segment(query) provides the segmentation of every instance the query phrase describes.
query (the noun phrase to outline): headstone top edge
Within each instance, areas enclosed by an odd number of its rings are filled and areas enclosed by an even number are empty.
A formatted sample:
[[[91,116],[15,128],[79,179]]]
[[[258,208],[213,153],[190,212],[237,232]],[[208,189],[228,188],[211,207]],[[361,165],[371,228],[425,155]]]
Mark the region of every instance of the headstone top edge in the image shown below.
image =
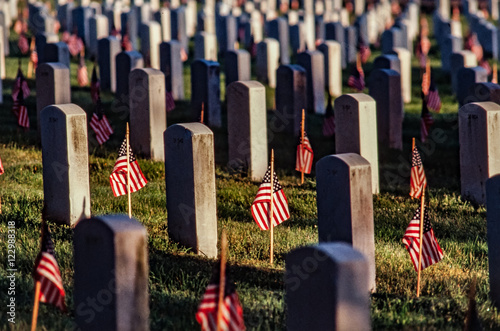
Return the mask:
[[[193,123],[180,123],[169,126],[166,131],[168,132],[172,132],[174,130],[183,130],[188,131],[190,132],[192,136],[207,134],[213,135],[213,133],[208,126],[204,125],[206,124],[196,122],[191,122]]]
[[[134,68],[130,73],[130,75],[134,74],[142,73],[153,76],[155,75],[159,75],[163,76],[165,74],[160,70],[152,68]]]
[[[228,89],[230,89],[234,84],[234,87],[239,86],[244,86],[250,88],[261,88],[265,89],[265,86],[261,83],[257,81],[253,80],[249,80],[247,81],[235,81],[229,84],[227,88]]]
[[[69,70],[68,66],[60,62],[44,62],[46,63],[39,64],[37,69],[42,69],[45,67],[50,67],[54,69],[65,69]]]
[[[318,244],[309,246],[300,247],[291,251],[288,255],[292,255],[296,253],[305,252],[303,253],[318,251],[327,255],[335,261],[340,263],[348,261],[358,260],[367,261],[365,256],[360,252],[354,248],[349,244],[341,242],[323,242]],[[318,256],[319,260],[325,257]]]
[[[370,162],[358,154],[356,153],[344,153],[342,154],[334,154],[328,155],[319,160],[317,164],[321,164],[325,162],[331,161],[340,162],[346,165],[351,168],[356,167],[364,167],[366,166],[371,167],[371,166]]]
[[[94,216],[90,218],[80,220],[76,225],[75,229],[87,223],[94,222],[100,222],[106,226],[115,233],[126,232],[140,230],[147,234],[146,228],[134,217],[128,219],[128,215],[122,214],[112,214],[106,215]]]
[[[66,116],[81,115],[86,115],[86,112],[78,105],[71,103],[67,103],[69,104],[57,104],[49,105],[45,107],[41,110],[41,115],[43,115],[43,113],[48,111],[55,110],[60,112],[64,112]]]
[[[485,101],[481,102],[476,102],[468,103],[459,108],[459,114],[463,113],[474,112],[477,110],[485,112],[500,112],[500,105],[494,102],[490,101]]]
[[[344,94],[335,99],[335,101],[344,98],[350,98],[356,101],[361,102],[375,102],[375,99],[369,95],[364,93],[347,93],[349,94]]]

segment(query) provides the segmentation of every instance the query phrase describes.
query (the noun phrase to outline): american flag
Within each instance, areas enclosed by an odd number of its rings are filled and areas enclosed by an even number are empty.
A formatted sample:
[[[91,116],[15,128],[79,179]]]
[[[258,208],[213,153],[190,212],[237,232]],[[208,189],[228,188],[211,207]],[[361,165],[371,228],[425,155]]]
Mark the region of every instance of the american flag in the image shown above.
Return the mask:
[[[22,98],[28,97],[30,93],[30,89],[29,87],[26,79],[20,68],[19,68],[15,79],[13,88],[12,89],[12,96],[13,100],[19,99],[18,98],[19,94],[22,89]]]
[[[175,109],[175,103],[171,92],[167,91],[166,92],[166,111],[169,112]]]
[[[4,174],[5,170],[4,172],[4,168],[1,160],[0,158],[0,175]]]
[[[196,319],[201,326],[201,330],[206,331],[213,331],[217,330],[217,320],[219,296],[219,276],[220,272],[218,268],[213,274],[212,278],[204,294],[196,315]],[[234,285],[228,278],[226,274],[226,282],[224,286],[224,298],[222,310],[222,317],[221,330],[236,331],[245,330],[243,315],[243,311]]]
[[[411,187],[410,196],[413,198],[420,198],[420,197],[425,189],[427,182],[421,158],[418,151],[416,147],[413,149],[412,158],[411,174],[410,183]]]
[[[422,93],[426,96],[428,95],[431,83],[431,77],[430,79],[431,72],[430,74],[430,69],[427,64],[427,61],[425,66],[424,66],[426,69],[422,75],[422,83],[421,85],[422,89]]]
[[[312,147],[306,133],[304,133],[304,141],[299,143],[297,147],[296,160],[296,171],[302,172],[302,168],[305,174],[310,174],[312,166],[313,160],[313,152]]]
[[[432,125],[434,121],[427,107],[425,99],[424,99],[422,104],[421,123],[421,141],[424,142],[426,141],[429,134],[429,130]]]
[[[492,68],[487,59],[482,59],[479,64],[479,66],[485,69],[487,73],[487,75],[490,75],[492,72]]]
[[[325,115],[322,128],[323,135],[326,137],[330,137],[334,135],[335,133],[335,124],[333,107],[331,102],[331,98],[332,98],[330,94],[328,94],[328,103],[326,108]]]
[[[18,69],[18,73],[16,78],[14,84],[12,91],[13,104],[12,111],[15,115],[17,119],[18,125],[26,129],[29,129],[30,125],[27,108],[24,103],[24,95],[29,95],[30,91],[26,80],[20,69]]]
[[[84,48],[84,45],[82,39],[75,34],[73,34],[68,38],[67,43],[69,51],[72,56],[76,56],[81,53],[81,52]]]
[[[90,88],[91,98],[94,104],[95,103],[96,104],[100,98],[100,82],[97,76],[96,68],[95,64],[92,71],[91,81],[91,85]]]
[[[113,129],[110,125],[108,120],[104,113],[100,99],[98,99],[95,109],[90,122],[90,126],[96,134],[96,138],[99,144],[101,145],[109,139],[110,135],[114,133]]]
[[[77,80],[80,87],[83,87],[88,85],[89,84],[87,68],[85,64],[83,56],[81,58],[80,56],[80,61],[78,67],[77,76]]]
[[[122,144],[119,151],[118,157],[113,170],[110,176],[110,183],[115,197],[127,194],[127,177],[126,138]],[[130,180],[130,193],[134,192],[140,189],[146,185],[147,181],[143,174],[135,157],[132,152],[132,150],[129,145]]]
[[[126,34],[122,37],[121,46],[122,50],[125,51],[131,51],[133,50],[132,43],[130,41],[128,34]]]
[[[269,229],[269,218],[270,196],[271,195],[270,184],[271,172],[269,167],[257,192],[256,198],[254,200],[251,207],[251,211],[254,219],[261,229],[265,230]],[[275,172],[273,175],[273,226],[276,226],[286,220],[290,217],[288,206],[287,199],[279,182]]]
[[[183,62],[187,61],[188,57],[188,55],[186,51],[183,47],[181,47],[180,52],[180,57],[182,62]]]
[[[351,75],[349,77],[347,82],[348,86],[357,90],[360,91],[364,90],[365,87],[364,72],[359,62],[354,68]]]
[[[438,243],[431,226],[428,214],[427,209],[424,209],[424,215],[422,241],[422,246],[421,269],[422,270],[429,266],[438,262],[443,258],[443,253]],[[418,273],[418,258],[420,246],[420,228],[421,208],[419,207],[416,211],[403,237],[403,242],[410,255],[412,261],[415,269]]]
[[[431,80],[430,86],[428,91],[427,100],[427,104],[428,108],[436,112],[439,112],[441,108],[441,101],[437,87],[433,80]]]
[[[44,223],[42,231],[42,246],[41,251],[36,260],[34,275],[35,281],[39,281],[41,284],[39,298],[40,302],[54,305],[64,312],[66,311],[65,298],[65,293],[57,261],[55,257],[54,247],[47,224]]]
[[[27,38],[24,33],[21,33],[19,37],[18,43],[18,47],[21,53],[23,54],[27,54],[29,50],[29,42]]]

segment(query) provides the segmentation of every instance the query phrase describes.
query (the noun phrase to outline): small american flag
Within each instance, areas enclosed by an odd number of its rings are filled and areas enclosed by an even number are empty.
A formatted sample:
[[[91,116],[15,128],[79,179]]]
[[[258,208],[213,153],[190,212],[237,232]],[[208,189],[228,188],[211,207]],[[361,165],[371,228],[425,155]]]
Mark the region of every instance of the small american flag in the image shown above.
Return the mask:
[[[1,160],[0,158],[0,175],[4,174],[5,170],[4,172],[4,168]]]
[[[330,137],[334,135],[335,133],[335,127],[334,112],[333,107],[331,101],[331,96],[329,93],[328,98],[328,103],[326,108],[325,115],[322,128],[323,135],[326,137]]]
[[[351,75],[349,76],[347,84],[348,86],[357,90],[360,91],[364,90],[365,87],[364,72],[359,62],[358,64],[353,70]]]
[[[412,158],[411,174],[410,183],[411,187],[410,196],[413,198],[420,198],[420,197],[425,189],[427,182],[421,158],[418,151],[416,147],[413,149]]]
[[[126,139],[125,139],[122,144],[119,151],[118,157],[113,170],[110,176],[110,183],[115,197],[127,194],[127,178]],[[134,192],[140,189],[146,185],[147,181],[142,172],[135,157],[132,152],[132,150],[129,145],[130,180],[130,193]]]
[[[427,107],[425,100],[423,100],[421,118],[421,141],[424,142],[426,141],[429,134],[429,130],[432,125],[434,121]]]
[[[18,47],[21,53],[23,54],[27,54],[29,51],[29,42],[27,38],[24,33],[21,33],[19,37],[18,43]]]
[[[427,100],[427,104],[428,108],[436,112],[439,112],[441,108],[441,101],[437,87],[433,80],[431,80],[430,86],[428,91]]]
[[[310,174],[312,166],[313,160],[313,152],[312,147],[306,133],[304,133],[304,141],[299,143],[297,147],[296,160],[296,171],[300,172],[303,170],[305,174]]]
[[[492,68],[487,59],[482,59],[479,64],[479,66],[485,69],[487,73],[487,75],[490,75],[492,72]]]
[[[133,50],[132,43],[130,41],[128,34],[126,34],[122,37],[121,46],[122,50],[125,51],[131,51]]]
[[[30,91],[25,78],[20,69],[18,69],[18,73],[16,78],[12,92],[13,101],[14,99],[12,110],[17,119],[18,125],[26,129],[29,129],[30,125],[28,113],[27,108],[24,103],[24,95],[29,95]]]
[[[26,129],[29,129],[30,125],[28,113],[27,108],[24,104],[24,101],[21,99],[20,101],[19,99],[14,101],[12,110],[15,115],[17,118],[18,125]]]
[[[98,99],[95,109],[90,122],[90,126],[96,134],[96,138],[99,144],[101,145],[109,139],[110,135],[114,133],[113,129],[110,125],[108,120],[104,113],[100,99]]]
[[[90,88],[91,98],[94,104],[95,103],[96,104],[100,98],[100,82],[97,76],[96,68],[95,64],[92,71],[91,81],[91,85]]]
[[[67,43],[69,51],[72,56],[76,56],[81,53],[81,52],[84,48],[84,45],[82,39],[75,34],[72,34],[68,39]]]
[[[422,240],[420,242],[420,228],[421,208],[419,207],[416,211],[408,227],[407,228],[403,238],[403,242],[410,255],[413,264],[416,272],[418,272],[418,259],[420,244],[422,242],[421,270],[438,262],[442,259],[444,255],[438,243],[431,226],[428,214],[427,209],[424,209],[423,233]]]
[[[167,91],[166,92],[166,111],[169,112],[175,109],[175,103],[171,92]]]
[[[39,281],[41,285],[39,297],[40,302],[50,304],[55,306],[65,313],[66,311],[65,298],[65,293],[57,261],[55,257],[54,247],[47,224],[44,223],[42,231],[42,247],[35,264],[34,275],[35,281]]]
[[[213,331],[217,330],[217,320],[219,296],[219,271],[213,273],[212,278],[204,294],[196,315],[196,319],[201,326],[201,330],[206,331]],[[236,331],[245,330],[243,315],[243,311],[234,285],[228,278],[226,274],[226,282],[224,288],[224,298],[222,310],[222,316],[223,314],[221,330]]]
[[[89,84],[87,68],[85,64],[83,56],[80,59],[80,60],[77,73],[77,80],[80,87],[83,87],[88,85]]]
[[[13,88],[12,89],[12,96],[13,100],[14,100],[18,99],[20,91],[21,92],[22,90],[22,97],[23,99],[28,96],[29,96],[30,92],[30,88],[29,87],[26,79],[20,68],[19,68],[15,79]]]
[[[269,218],[270,196],[271,195],[270,184],[271,172],[269,167],[257,192],[256,198],[254,200],[251,207],[251,211],[254,219],[261,229],[265,230],[269,229]],[[275,173],[274,172],[273,177],[273,227],[278,225],[290,217],[288,206],[287,199]]]

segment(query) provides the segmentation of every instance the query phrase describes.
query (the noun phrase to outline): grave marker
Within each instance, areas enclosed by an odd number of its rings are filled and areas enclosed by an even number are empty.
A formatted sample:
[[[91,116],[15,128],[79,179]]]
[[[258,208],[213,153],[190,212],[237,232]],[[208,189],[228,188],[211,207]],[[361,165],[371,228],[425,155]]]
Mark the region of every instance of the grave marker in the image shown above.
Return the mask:
[[[217,255],[217,227],[215,170],[213,132],[202,123],[185,123],[170,126],[164,133],[165,149],[165,172],[168,219],[168,231],[171,238],[185,246],[193,248],[195,253],[214,259]]]
[[[221,117],[220,88],[220,66],[218,62],[203,60],[195,60],[191,65],[191,82],[192,94],[191,101],[192,117],[194,121],[200,120],[202,105],[204,105],[204,113],[205,121],[209,126],[218,127],[222,126]]]
[[[318,229],[319,242],[326,242],[340,241],[350,244],[355,249],[364,254],[367,259],[369,267],[367,271],[370,291],[375,291],[375,250],[372,185],[371,181],[372,175],[370,163],[358,154],[349,153],[325,156],[316,163],[317,185]]]
[[[148,258],[147,239],[147,232],[144,226],[137,220],[124,215],[104,215],[83,220],[76,225],[74,232],[74,298],[75,306],[82,313],[76,313],[75,320],[80,330],[90,331],[98,329],[113,330],[130,330],[145,331],[149,330]]]
[[[43,174],[44,200],[44,215],[46,219],[61,224],[73,225],[82,219],[90,217],[90,207],[89,168],[88,159],[87,120],[85,111],[75,104],[63,104],[61,105],[51,105],[46,107],[41,111],[40,116]]]
[[[149,68],[144,69],[136,69],[132,70],[129,76],[130,118],[130,144],[134,152],[156,161],[164,161],[163,133],[166,129],[167,125],[166,105],[165,96],[165,81],[164,74],[159,70]]]
[[[265,88],[261,83],[254,81],[235,81],[227,87],[228,132],[229,158],[228,168],[234,171],[241,171],[247,174],[253,181],[261,181],[268,167],[266,97]]]
[[[461,193],[462,197],[475,203],[483,205],[486,201],[485,183],[488,178],[500,173],[500,145],[496,142],[500,141],[500,105],[492,102],[467,103],[459,109],[458,118],[459,124],[460,162],[461,184]]]

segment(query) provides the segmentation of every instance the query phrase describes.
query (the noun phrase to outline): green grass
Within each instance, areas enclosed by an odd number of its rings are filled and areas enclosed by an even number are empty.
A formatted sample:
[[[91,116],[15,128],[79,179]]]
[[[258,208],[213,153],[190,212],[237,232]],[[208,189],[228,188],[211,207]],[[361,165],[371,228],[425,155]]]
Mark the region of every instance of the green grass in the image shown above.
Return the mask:
[[[434,44],[431,50],[433,70],[443,102],[443,111],[436,115],[430,142],[421,146],[429,187],[430,218],[437,237],[445,255],[443,261],[423,271],[421,298],[415,298],[416,274],[401,239],[419,201],[409,199],[409,162],[411,137],[419,136],[420,106],[420,80],[417,60],[413,59],[412,102],[406,105],[403,127],[404,151],[389,150],[385,145],[379,147],[381,193],[374,196],[377,291],[371,298],[371,316],[374,329],[461,329],[465,318],[468,286],[475,275],[478,280],[478,310],[484,326],[489,329],[500,329],[500,317],[488,297],[489,290],[485,208],[475,207],[460,198],[457,114],[458,105],[450,90],[449,79],[440,72],[438,47]],[[276,133],[268,146],[275,148],[277,172],[289,201],[292,218],[275,229],[275,266],[269,264],[268,233],[258,229],[251,216],[250,207],[259,185],[240,174],[230,174],[227,168],[227,128],[215,129],[218,231],[227,230],[229,243],[229,271],[236,284],[244,310],[245,321],[248,329],[281,330],[285,328],[284,258],[288,252],[298,247],[317,243],[316,181],[313,173],[302,187],[294,168],[295,140],[282,133]],[[43,202],[42,159],[36,131],[19,131],[11,111],[11,87],[17,68],[17,58],[7,58],[7,79],[3,81],[4,104],[0,108],[0,156],[7,172],[0,177],[2,209],[0,216],[0,233],[2,252],[6,251],[7,222],[15,220],[17,232],[16,325],[10,325],[2,313],[0,329],[25,330],[30,325],[33,294],[32,267],[39,248],[39,229]],[[194,255],[190,250],[171,241],[168,236],[163,163],[139,159],[139,163],[149,182],[147,186],[132,196],[133,214],[148,230],[150,314],[151,330],[199,330],[194,317],[198,304],[210,277],[214,261]],[[91,205],[92,214],[126,213],[126,197],[113,198],[108,180],[124,135],[127,114],[119,111],[112,94],[102,93],[104,106],[116,133],[104,147],[98,146],[93,134],[89,133]],[[67,295],[69,314],[62,314],[52,307],[40,305],[39,330],[59,330],[70,329],[74,320],[72,228],[52,225],[51,230]],[[308,114],[309,136],[315,152],[315,161],[336,151],[334,140],[321,135],[322,116]],[[72,100],[91,115],[92,107],[88,88],[76,87],[76,62],[72,62]],[[183,101],[168,116],[168,125],[189,121],[189,101]],[[7,301],[6,254],[0,254],[0,302]],[[35,109],[35,83],[31,80],[32,93],[27,99],[32,128],[36,126]],[[272,119],[274,90],[267,87],[268,120]],[[190,96],[189,62],[185,67],[186,99]],[[224,85],[221,81],[221,98],[224,99]],[[372,66],[367,65],[365,70],[368,77]],[[24,71],[28,58],[22,57]],[[344,71],[344,84],[347,80],[348,71]],[[372,60],[380,53],[374,50]]]

